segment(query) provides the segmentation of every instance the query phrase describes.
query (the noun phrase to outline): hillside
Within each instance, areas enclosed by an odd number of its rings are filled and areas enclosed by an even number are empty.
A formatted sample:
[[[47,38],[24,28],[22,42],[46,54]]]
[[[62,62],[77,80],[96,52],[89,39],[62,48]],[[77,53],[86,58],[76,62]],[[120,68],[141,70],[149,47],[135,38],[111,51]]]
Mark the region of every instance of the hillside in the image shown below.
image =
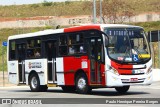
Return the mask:
[[[81,1],[77,2],[53,2],[55,3],[49,2],[44,2],[39,4],[21,5],[2,6],[0,6],[0,18],[22,17],[26,17],[43,16],[70,16],[79,15],[91,15],[92,13],[92,2],[82,1],[84,2]],[[159,0],[120,0],[123,1],[132,8],[133,11],[134,9],[134,14],[142,13],[147,12],[160,12],[160,4]],[[107,0],[108,1],[104,3],[110,2],[112,0]]]

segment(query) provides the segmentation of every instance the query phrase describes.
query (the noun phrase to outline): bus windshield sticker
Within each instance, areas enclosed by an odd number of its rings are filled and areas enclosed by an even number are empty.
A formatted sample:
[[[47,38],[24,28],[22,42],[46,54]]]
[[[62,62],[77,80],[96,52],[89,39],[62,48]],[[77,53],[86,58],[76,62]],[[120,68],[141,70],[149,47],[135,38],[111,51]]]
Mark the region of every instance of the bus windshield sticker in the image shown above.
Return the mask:
[[[83,60],[81,63],[81,68],[88,68],[88,65],[86,60]]]

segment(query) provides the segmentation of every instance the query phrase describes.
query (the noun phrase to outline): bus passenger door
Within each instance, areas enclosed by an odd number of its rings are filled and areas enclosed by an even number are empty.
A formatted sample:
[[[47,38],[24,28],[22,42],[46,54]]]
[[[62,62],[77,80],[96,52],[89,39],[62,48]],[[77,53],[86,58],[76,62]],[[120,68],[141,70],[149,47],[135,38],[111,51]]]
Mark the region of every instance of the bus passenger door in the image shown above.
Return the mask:
[[[102,61],[101,63],[102,51],[103,53],[102,49],[103,51],[102,38],[100,37],[92,37],[88,40],[88,44],[89,48],[88,46],[89,51],[90,65],[90,78],[91,84],[101,84],[102,80],[101,73],[102,68],[101,67]]]
[[[48,67],[47,68],[49,69],[47,70],[48,72],[47,71],[48,76],[47,74],[48,78],[48,83],[55,83],[57,81],[56,72],[56,40],[48,40],[50,41],[46,41],[45,44],[46,54],[45,54],[48,61],[48,65],[47,63]]]
[[[25,54],[26,44],[24,43],[20,43],[22,44],[16,44],[17,52],[18,66],[19,71],[18,69],[19,73],[18,71],[19,77],[19,83],[25,83],[26,82],[25,75]]]

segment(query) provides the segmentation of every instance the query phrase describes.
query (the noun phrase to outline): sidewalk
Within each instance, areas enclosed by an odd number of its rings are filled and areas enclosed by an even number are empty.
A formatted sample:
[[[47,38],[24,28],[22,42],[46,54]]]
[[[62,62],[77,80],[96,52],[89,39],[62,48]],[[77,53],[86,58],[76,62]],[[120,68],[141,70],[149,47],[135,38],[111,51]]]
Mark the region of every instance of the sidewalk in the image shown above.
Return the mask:
[[[153,82],[158,81],[160,81],[160,69],[153,69]]]
[[[0,87],[3,87],[3,85],[6,87],[12,86],[16,86],[16,85],[9,83],[8,78],[8,73],[6,72],[4,72],[4,81],[3,80],[3,72],[0,71]],[[2,83],[4,82],[4,84]]]

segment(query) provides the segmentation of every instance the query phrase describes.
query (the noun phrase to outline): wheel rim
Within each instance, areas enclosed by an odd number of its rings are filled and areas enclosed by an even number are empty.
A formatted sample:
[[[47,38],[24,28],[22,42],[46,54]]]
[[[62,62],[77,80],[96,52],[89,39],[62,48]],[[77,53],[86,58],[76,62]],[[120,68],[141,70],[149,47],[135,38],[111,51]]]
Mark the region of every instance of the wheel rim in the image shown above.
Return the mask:
[[[84,89],[86,85],[86,80],[84,78],[80,78],[78,81],[78,85],[79,89]]]
[[[38,84],[36,77],[33,77],[31,80],[31,86],[35,89],[37,86],[37,82]]]

